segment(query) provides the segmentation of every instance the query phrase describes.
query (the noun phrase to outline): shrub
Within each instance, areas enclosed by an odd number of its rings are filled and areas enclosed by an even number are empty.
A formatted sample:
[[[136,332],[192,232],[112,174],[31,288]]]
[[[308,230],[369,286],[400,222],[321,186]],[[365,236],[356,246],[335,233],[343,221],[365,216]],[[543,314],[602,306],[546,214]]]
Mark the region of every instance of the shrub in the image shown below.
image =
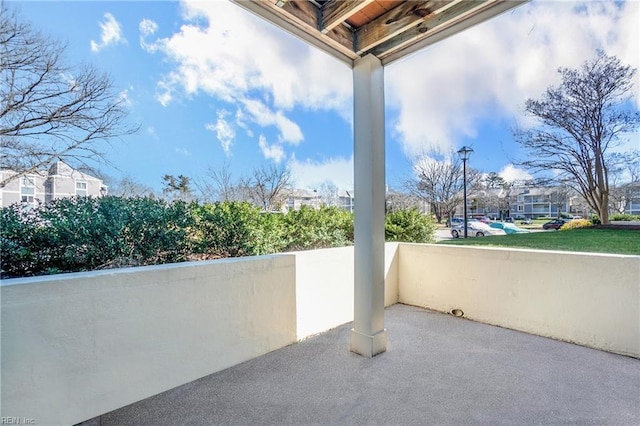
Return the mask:
[[[397,241],[408,242],[425,243],[434,241],[435,224],[429,216],[423,214],[415,208],[411,209],[397,210],[387,214],[385,222],[385,233],[386,241]]]
[[[585,219],[576,219],[568,222],[563,225],[560,229],[561,231],[575,229],[592,227],[593,223],[589,220]]]
[[[169,202],[150,198],[132,198],[128,199],[118,198],[114,205],[124,210],[119,212],[117,208],[108,215],[118,215],[124,222],[120,230],[120,243],[124,249],[123,256],[134,264],[146,265],[184,261],[193,248],[187,232],[194,222],[189,205],[182,201]]]
[[[202,205],[192,204],[191,208],[195,220],[191,233],[195,252],[208,254],[220,257],[233,257],[255,255],[271,253],[278,251],[282,248],[282,227],[278,215],[264,214],[257,208],[247,202],[221,202]]]
[[[3,278],[185,261],[194,257],[231,257],[257,255],[285,251],[344,246],[353,244],[354,232],[353,214],[336,207],[323,207],[317,210],[307,207],[286,214],[266,213],[246,202],[228,202],[202,205],[194,203],[170,202],[148,198],[125,198],[109,196],[100,198],[65,198],[34,208],[17,205],[0,209],[0,226],[1,274]],[[433,220],[414,209],[395,211],[387,215],[385,226],[386,239],[391,241],[432,242],[435,226]]]
[[[615,214],[610,217],[611,222],[612,221],[638,221],[640,220],[640,216],[633,215],[629,214]]]
[[[303,205],[300,210],[291,211],[284,215],[284,247],[285,251],[304,250],[331,247],[347,246],[353,243],[353,215],[348,212],[337,207],[330,207],[324,206],[319,209],[314,209]]]
[[[92,270],[116,266],[143,265],[182,261],[191,250],[186,231],[192,220],[186,204],[182,202],[169,203],[148,198],[131,198],[107,197],[99,198],[76,197],[55,200],[38,208],[29,208],[17,205],[2,209],[2,228],[0,232],[0,248],[2,252],[1,268],[3,277],[38,275],[54,273]]]
[[[13,276],[31,275],[34,271],[42,269],[45,265],[39,265],[40,261],[37,255],[37,248],[39,244],[39,237],[38,233],[39,219],[34,209],[23,209],[18,204],[5,208],[0,211],[0,249],[1,255],[0,260],[2,275]]]

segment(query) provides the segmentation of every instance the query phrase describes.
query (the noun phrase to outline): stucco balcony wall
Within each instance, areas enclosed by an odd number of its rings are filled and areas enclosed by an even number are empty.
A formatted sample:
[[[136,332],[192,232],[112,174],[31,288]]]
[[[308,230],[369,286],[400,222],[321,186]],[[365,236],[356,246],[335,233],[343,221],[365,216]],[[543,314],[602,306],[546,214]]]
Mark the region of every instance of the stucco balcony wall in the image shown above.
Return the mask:
[[[2,283],[2,416],[33,419],[39,425],[74,424],[256,357],[296,342],[295,257],[284,255],[178,264],[8,280]]]
[[[440,245],[401,244],[398,252],[399,284],[399,302],[445,312],[460,309],[465,318],[630,356],[640,358],[640,256],[562,252],[481,247],[459,247]]]
[[[295,252],[296,262],[296,296],[297,318],[297,338],[302,339],[320,333],[353,320],[354,316],[354,252],[353,247],[344,247],[309,251]],[[398,243],[386,243],[385,248],[385,306],[389,306],[398,302],[398,272],[397,251]]]
[[[38,424],[75,424],[291,344],[312,335],[334,328],[353,319],[353,247],[276,255],[8,280],[1,284],[2,323],[1,348],[2,360],[1,415],[31,418]],[[463,317],[640,358],[640,256],[620,256],[390,243],[386,245],[385,286],[385,306],[400,302],[446,312],[456,307],[464,311]]]
[[[269,256],[253,257],[6,280],[2,284],[2,394],[1,415],[31,418],[39,424],[74,424],[243,362],[353,320],[353,246]],[[398,302],[396,244],[390,242],[387,246],[386,284],[387,306]]]

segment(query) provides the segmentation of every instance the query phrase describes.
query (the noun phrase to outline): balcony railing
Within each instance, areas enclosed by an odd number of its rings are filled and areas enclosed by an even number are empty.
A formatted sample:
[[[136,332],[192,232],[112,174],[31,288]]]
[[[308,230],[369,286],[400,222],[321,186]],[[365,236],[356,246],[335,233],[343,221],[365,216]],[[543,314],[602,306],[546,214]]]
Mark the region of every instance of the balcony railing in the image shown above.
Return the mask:
[[[353,249],[349,247],[266,256],[8,280],[2,282],[2,416],[23,416],[35,419],[40,424],[75,424],[253,358],[348,322],[353,319]],[[456,309],[469,319],[510,328],[640,358],[640,256],[631,256],[410,244],[386,244],[385,305],[400,303],[449,312]]]

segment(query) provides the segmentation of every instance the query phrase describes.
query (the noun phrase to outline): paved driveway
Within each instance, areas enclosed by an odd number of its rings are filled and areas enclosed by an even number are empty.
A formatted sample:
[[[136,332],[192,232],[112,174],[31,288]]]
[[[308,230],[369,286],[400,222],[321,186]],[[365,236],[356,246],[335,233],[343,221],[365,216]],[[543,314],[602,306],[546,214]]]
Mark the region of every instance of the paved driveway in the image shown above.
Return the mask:
[[[437,229],[435,232],[435,238],[436,242],[448,239],[452,239],[451,233],[450,232],[450,228],[445,228],[441,229]]]

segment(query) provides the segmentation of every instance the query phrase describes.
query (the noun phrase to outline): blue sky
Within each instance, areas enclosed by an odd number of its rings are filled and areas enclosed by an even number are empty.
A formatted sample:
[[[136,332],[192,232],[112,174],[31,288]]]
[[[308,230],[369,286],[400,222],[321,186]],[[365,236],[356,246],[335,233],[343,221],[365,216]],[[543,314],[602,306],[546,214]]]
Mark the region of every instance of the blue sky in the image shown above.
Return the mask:
[[[348,67],[234,5],[222,0],[205,2],[100,1],[10,1],[36,28],[67,42],[71,61],[89,62],[108,72],[128,103],[132,120],[142,125],[139,133],[113,143],[106,153],[117,168],[102,168],[115,179],[127,176],[159,190],[163,174],[203,177],[208,167],[217,168],[228,162],[236,176],[249,173],[254,167],[271,163],[290,166],[298,187],[315,188],[327,180],[346,190],[353,186],[352,75]],[[521,155],[511,136],[511,126],[528,123],[521,113],[526,97],[538,97],[549,85],[558,83],[557,67],[577,67],[599,48],[633,66],[640,67],[640,2],[534,1],[386,67],[385,78],[387,153],[387,182],[393,187],[412,174],[412,161],[420,154],[433,151],[448,152],[469,144],[474,150],[470,165],[484,172],[497,171],[509,180],[528,176],[511,163]],[[640,148],[640,133],[628,137],[626,148]],[[640,80],[636,79],[635,105],[640,107]]]

